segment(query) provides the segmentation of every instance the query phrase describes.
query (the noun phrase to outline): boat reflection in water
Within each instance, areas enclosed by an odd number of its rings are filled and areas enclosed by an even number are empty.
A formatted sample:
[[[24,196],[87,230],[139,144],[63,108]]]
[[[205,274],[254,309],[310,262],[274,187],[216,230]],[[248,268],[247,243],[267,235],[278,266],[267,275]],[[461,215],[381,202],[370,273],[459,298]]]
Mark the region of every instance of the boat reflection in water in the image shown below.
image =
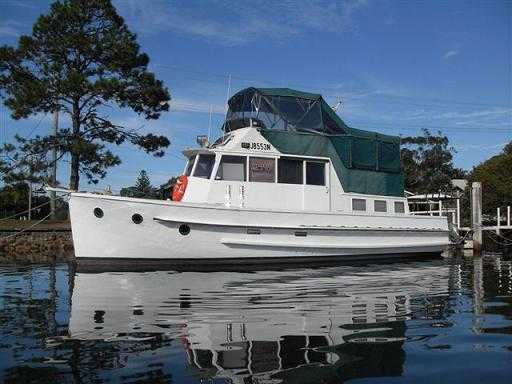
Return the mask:
[[[164,271],[90,274],[80,272],[75,275],[69,329],[71,338],[85,340],[109,340],[156,335],[180,340],[187,354],[192,375],[198,378],[227,378],[236,383],[258,382],[263,383],[321,381],[381,376],[397,376],[402,374],[405,357],[404,345],[407,325],[406,320],[425,317],[446,318],[450,267],[442,259],[434,261],[355,266],[249,272],[174,272]]]

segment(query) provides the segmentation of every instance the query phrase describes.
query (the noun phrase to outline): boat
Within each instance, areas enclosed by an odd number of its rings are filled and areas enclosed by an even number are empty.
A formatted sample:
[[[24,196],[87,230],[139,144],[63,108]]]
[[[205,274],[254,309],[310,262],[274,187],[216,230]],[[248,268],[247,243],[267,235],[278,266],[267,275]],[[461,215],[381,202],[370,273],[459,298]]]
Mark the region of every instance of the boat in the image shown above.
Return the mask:
[[[74,192],[70,198],[70,214],[75,254],[79,264],[122,262],[135,265],[150,265],[163,262],[194,265],[214,263],[237,264],[320,261],[346,261],[381,258],[439,255],[449,243],[449,229],[446,217],[417,216],[410,214],[404,191],[404,178],[400,160],[400,138],[350,127],[342,120],[320,95],[283,88],[250,88],[239,91],[230,98],[222,136],[211,144],[206,137],[200,138],[198,147],[182,151],[188,162],[172,193],[172,199],[157,200]]]
[[[413,344],[433,335],[418,335],[413,320],[442,319],[449,306],[448,292],[452,268],[442,260],[419,261],[412,262],[368,263],[364,269],[346,265],[330,267],[264,270],[256,272],[191,272],[177,273],[168,271],[134,272],[78,273],[74,275],[69,324],[69,337],[91,347],[75,348],[80,354],[78,362],[88,362],[88,349],[92,358],[98,351],[94,346],[103,346],[101,357],[104,365],[113,366],[118,362],[131,366],[129,353],[136,349],[139,356],[173,356],[174,362],[204,381],[227,380],[233,383],[266,383],[285,382],[304,382],[297,379],[305,369],[318,375],[307,382],[341,382],[327,379],[336,371],[346,380],[353,378],[396,376],[403,371],[408,348],[404,345],[407,339]],[[107,348],[94,340],[108,340],[113,347]]]

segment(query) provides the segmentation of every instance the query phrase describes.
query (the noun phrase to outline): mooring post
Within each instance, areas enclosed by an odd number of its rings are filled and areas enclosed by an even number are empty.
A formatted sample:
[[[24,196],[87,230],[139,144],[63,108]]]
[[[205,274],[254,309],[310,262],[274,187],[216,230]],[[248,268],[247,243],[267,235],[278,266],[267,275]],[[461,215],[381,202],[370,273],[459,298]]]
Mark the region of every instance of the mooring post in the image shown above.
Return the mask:
[[[500,234],[501,217],[500,207],[498,207],[497,210],[497,225],[496,232],[499,236]]]
[[[507,226],[510,227],[511,225],[511,207],[509,206],[507,206]]]
[[[461,223],[460,216],[460,211],[461,213],[460,206],[460,197],[456,199],[457,207],[457,229],[460,230]]]
[[[471,188],[471,213],[472,221],[471,221],[473,233],[473,250],[475,254],[480,254],[482,247],[482,190],[480,182],[473,182]]]

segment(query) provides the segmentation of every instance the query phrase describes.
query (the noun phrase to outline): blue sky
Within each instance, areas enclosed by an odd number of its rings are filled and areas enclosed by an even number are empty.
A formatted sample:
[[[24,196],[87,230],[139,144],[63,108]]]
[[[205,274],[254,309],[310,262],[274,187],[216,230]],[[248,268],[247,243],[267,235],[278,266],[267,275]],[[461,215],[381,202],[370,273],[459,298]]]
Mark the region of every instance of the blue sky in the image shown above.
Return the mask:
[[[171,111],[156,121],[145,121],[128,111],[112,110],[113,119],[120,123],[167,135],[173,141],[164,158],[156,159],[127,145],[116,148],[124,164],[110,170],[109,175],[95,188],[81,182],[83,189],[101,188],[109,184],[115,190],[133,183],[140,169],[146,169],[155,185],[181,172],[184,162],[180,152],[184,147],[194,145],[196,135],[208,133],[209,109],[213,109],[212,132],[216,137],[223,119],[230,75],[232,92],[248,86],[282,86],[320,93],[333,105],[340,97],[343,103],[338,113],[351,126],[390,134],[415,135],[423,128],[446,133],[456,150],[455,165],[468,169],[500,151],[504,144],[512,139],[512,122],[511,35],[512,1],[394,1],[380,0],[320,1],[265,0],[237,1],[169,1],[115,0],[114,4],[129,26],[137,35],[141,47],[151,58],[151,69],[169,88],[172,94]],[[0,0],[0,44],[14,45],[20,34],[29,33],[37,16],[50,8],[46,1]],[[51,116],[34,116],[25,121],[11,122],[4,107],[0,111],[0,139],[10,141],[15,132],[24,135],[44,134],[50,127]],[[60,163],[59,176],[62,183],[67,185],[69,163]]]

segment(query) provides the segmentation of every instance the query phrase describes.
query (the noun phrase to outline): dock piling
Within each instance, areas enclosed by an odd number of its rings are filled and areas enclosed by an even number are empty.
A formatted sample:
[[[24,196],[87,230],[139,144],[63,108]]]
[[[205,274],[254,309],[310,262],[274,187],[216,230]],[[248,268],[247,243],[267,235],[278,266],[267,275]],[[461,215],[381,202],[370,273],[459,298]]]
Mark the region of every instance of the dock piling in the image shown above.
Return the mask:
[[[473,250],[475,254],[480,254],[482,247],[482,187],[480,182],[473,182],[471,188],[471,222],[473,233]]]
[[[497,209],[497,221],[496,234],[500,235],[501,216],[501,211],[499,206]]]

